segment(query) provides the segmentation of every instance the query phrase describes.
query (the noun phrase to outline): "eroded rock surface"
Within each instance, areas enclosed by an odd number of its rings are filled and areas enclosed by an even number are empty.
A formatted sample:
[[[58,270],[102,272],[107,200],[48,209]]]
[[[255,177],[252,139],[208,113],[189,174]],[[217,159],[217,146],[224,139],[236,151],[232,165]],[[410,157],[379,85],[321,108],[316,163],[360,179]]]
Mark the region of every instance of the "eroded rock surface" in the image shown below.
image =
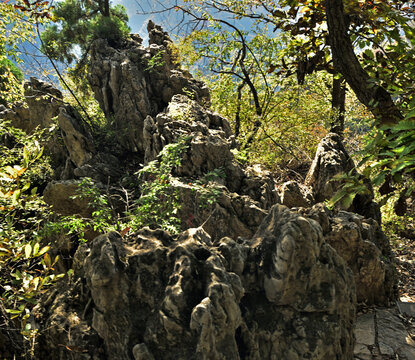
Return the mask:
[[[149,35],[149,47],[145,48],[141,43],[141,39],[135,36],[136,40],[128,40],[122,51],[112,47],[103,39],[94,42],[90,52],[91,56],[90,71],[88,78],[98,100],[107,117],[112,117],[117,125],[117,136],[121,144],[130,151],[144,151],[143,134],[144,121],[148,115],[155,116],[165,108],[175,94],[190,93],[199,103],[208,103],[210,99],[208,89],[203,83],[192,78],[189,73],[180,70],[171,49],[172,42],[168,36],[161,28],[150,21],[148,25]]]
[[[397,298],[397,276],[393,261],[393,257],[388,240],[376,221],[372,219],[367,219],[360,215],[354,213],[343,211],[330,211],[322,204],[318,204],[310,209],[305,209],[300,212],[319,222],[323,230],[325,241],[333,247],[337,252],[347,263],[354,275],[357,291],[357,301],[362,304],[387,306],[393,304]]]
[[[180,194],[181,208],[177,211],[185,231],[174,237],[163,231],[144,228],[124,238],[117,231],[101,235],[88,243],[79,246],[73,259],[74,274],[44,300],[38,357],[62,359],[315,359],[352,359],[354,344],[353,330],[355,317],[356,295],[360,302],[385,304],[394,298],[394,281],[388,243],[376,222],[347,212],[331,212],[320,205],[310,208],[311,204],[333,194],[335,187],[329,180],[337,173],[349,170],[353,164],[338,139],[332,133],[321,144],[307,182],[313,193],[300,184],[286,184],[281,200],[290,207],[304,207],[295,211],[276,203],[281,201],[272,176],[253,167],[247,169],[236,162],[231,150],[238,146],[227,120],[207,109],[210,94],[204,84],[194,79],[175,62],[168,35],[150,21],[148,28],[150,43],[146,49],[137,35],[115,48],[101,38],[92,44],[89,81],[105,114],[115,124],[114,149],[100,148],[74,113],[64,105],[57,120],[68,156],[60,180],[48,184],[44,198],[62,214],[91,216],[87,203],[67,202],[76,191],[77,178],[90,177],[109,186],[120,180],[127,171],[138,171],[140,162],[158,161],[160,152],[165,146],[186,138],[189,144],[179,165],[173,169],[173,186]],[[200,206],[202,193],[191,184],[209,173],[220,170],[225,175],[207,183],[215,192],[215,198],[206,206]]]
[[[64,181],[53,181],[48,184],[44,191],[44,199],[46,203],[52,206],[53,210],[62,215],[68,215],[79,214],[84,217],[90,217],[92,210],[89,205],[89,200],[86,198],[79,198],[79,181],[69,180]]]
[[[286,206],[290,208],[295,207],[308,207],[312,206],[315,202],[312,193],[308,187],[295,181],[289,181],[282,184],[280,191],[281,203]]]
[[[73,333],[70,345],[84,350],[81,355],[55,347],[51,350],[51,354],[62,359],[76,358],[117,359],[261,359],[268,358],[301,359],[326,359],[331,358],[352,359],[355,309],[355,290],[352,274],[341,257],[324,242],[322,229],[316,221],[301,216],[282,206],[275,206],[252,240],[236,241],[230,238],[223,238],[215,242],[202,228],[192,228],[174,238],[160,230],[143,229],[127,242],[116,232],[100,236],[93,241],[89,250],[82,246],[76,256],[77,279],[67,294],[69,298],[76,297],[78,282],[85,284],[84,291],[90,293],[92,302],[80,308],[71,304],[64,310],[56,298],[49,311],[45,327],[63,328],[60,334]],[[104,355],[92,354],[80,333],[83,327],[94,340],[97,333],[103,342]],[[59,339],[65,345],[69,340]]]
[[[59,111],[59,107],[63,105],[63,98],[62,93],[51,85],[47,83],[32,77],[30,80],[25,82],[24,87],[25,103],[16,104],[10,109],[3,108],[0,112],[0,119],[10,120],[13,126],[21,129],[30,134],[38,125],[41,128],[46,128],[52,125],[54,117],[58,115]]]
[[[326,137],[322,139],[317,149],[316,154],[305,181],[305,185],[312,188],[313,195],[316,203],[330,199],[343,185],[343,181],[334,178],[337,175],[346,174],[355,170],[355,164],[343,146],[341,137],[337,134],[333,133],[329,133]],[[373,201],[374,196],[370,182],[366,182],[367,191],[363,194],[357,194],[349,208],[343,208],[341,202],[335,204],[338,208],[358,213],[368,218],[372,218],[380,224],[381,220],[379,205]]]

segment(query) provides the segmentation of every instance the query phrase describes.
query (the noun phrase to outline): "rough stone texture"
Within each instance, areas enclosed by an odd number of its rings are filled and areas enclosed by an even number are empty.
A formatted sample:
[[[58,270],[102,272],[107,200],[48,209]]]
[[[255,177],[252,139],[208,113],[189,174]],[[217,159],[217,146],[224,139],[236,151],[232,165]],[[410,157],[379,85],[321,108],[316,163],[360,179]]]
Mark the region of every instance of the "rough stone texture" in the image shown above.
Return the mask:
[[[61,297],[57,296],[47,312],[45,328],[52,328],[44,340],[46,345],[58,336],[59,343],[82,349],[82,353],[71,352],[57,346],[50,348],[50,356],[61,359],[236,359],[244,358],[255,359],[352,359],[353,343],[353,325],[355,313],[355,292],[352,274],[342,259],[324,241],[321,227],[316,221],[302,217],[282,206],[275,206],[252,240],[236,241],[228,237],[212,242],[211,237],[201,228],[192,228],[175,238],[160,230],[142,229],[126,243],[116,231],[97,237],[90,245],[81,247],[75,257],[76,278],[65,294],[69,298],[78,299],[79,285],[84,283],[83,294],[90,294],[92,301],[84,305],[68,302],[59,306]],[[103,342],[103,354],[91,351],[91,344],[98,344],[96,333]],[[72,334],[70,341],[63,334]],[[91,342],[85,342],[87,336],[91,336]]]
[[[18,104],[9,109],[3,109],[0,113],[0,118],[12,121],[12,126],[19,128],[30,134],[37,126],[42,128],[46,128],[52,125],[54,117],[58,115],[59,111],[59,107],[63,104],[63,100],[62,94],[60,91],[49,84],[32,77],[31,76],[30,81],[26,81],[24,85],[25,104]]]
[[[149,47],[142,46],[139,38],[128,40],[121,51],[111,47],[102,39],[97,40],[92,44],[90,52],[91,58],[90,66],[89,81],[99,102],[107,117],[113,118],[118,129],[117,136],[120,143],[127,149],[131,151],[144,151],[143,136],[144,121],[148,115],[154,117],[164,109],[175,94],[191,93],[199,103],[209,103],[209,91],[203,83],[192,78],[190,74],[179,69],[171,50],[171,41],[161,29],[150,21],[148,26],[149,34]]]
[[[61,92],[49,84],[32,77],[30,81],[26,81],[24,85],[24,92],[25,98],[23,102],[15,104],[9,109],[0,105],[0,120],[11,120],[11,125],[24,131],[30,135],[38,127],[40,130],[47,129],[48,134],[56,122],[54,119],[59,113],[59,108],[64,105]],[[67,151],[59,136],[59,132],[54,132],[47,142],[41,144],[44,148],[44,153],[51,157],[53,166],[56,170],[56,174],[60,173],[68,156]],[[13,137],[6,135],[0,140],[6,146],[10,148],[15,145]]]
[[[46,203],[52,206],[53,210],[62,215],[70,215],[79,214],[84,217],[91,217],[91,209],[88,204],[88,199],[72,198],[74,196],[79,195],[78,189],[79,181],[71,180],[66,180],[64,181],[53,181],[48,184],[44,191],[43,196]]]
[[[355,282],[371,289],[357,289],[359,298],[368,302],[392,300],[390,264],[382,256],[389,257],[387,238],[383,239],[376,222],[346,213],[333,213],[320,206],[292,211],[281,204],[272,176],[255,167],[245,169],[235,161],[230,149],[238,147],[227,120],[208,110],[209,93],[204,84],[195,80],[175,62],[167,33],[150,21],[148,29],[150,44],[146,49],[137,34],[116,48],[108,45],[105,40],[97,40],[92,45],[89,81],[108,119],[113,120],[116,127],[115,145],[123,148],[122,155],[143,163],[156,160],[164,146],[178,141],[182,137],[189,137],[189,146],[179,167],[174,170],[175,186],[180,192],[183,205],[178,214],[188,229],[174,237],[161,230],[142,229],[124,238],[116,232],[101,235],[78,248],[73,261],[74,275],[43,299],[38,354],[39,359],[243,359],[352,359],[354,344],[353,332],[356,300]],[[77,115],[63,109],[58,119],[69,157],[62,174],[65,178],[91,176],[106,184],[108,177],[119,179],[125,171],[136,172],[139,168],[128,168],[107,150],[96,149],[88,133],[77,120]],[[82,204],[69,198],[76,193],[77,181],[57,181],[49,184],[45,191],[45,199],[63,214],[91,215],[86,200]],[[350,165],[341,148],[333,155],[324,154],[331,143],[318,154],[319,161],[309,178],[327,182],[340,167],[344,170]],[[219,168],[227,175],[211,184],[219,193],[214,203],[206,207],[199,206],[201,195],[188,184]],[[305,195],[306,206],[312,202],[312,197]],[[284,196],[287,203],[290,186]]]
[[[242,169],[236,162],[233,155],[230,150],[231,144],[226,137],[226,133],[222,128],[216,129],[210,129],[209,113],[194,101],[183,95],[175,95],[168,107],[165,113],[159,114],[154,121],[150,116],[145,119],[144,136],[145,158],[147,162],[155,159],[165,145],[171,143],[175,142],[182,137],[191,137],[189,149],[183,157],[182,164],[177,172],[180,176],[189,177],[199,177],[211,171],[221,168],[225,171],[226,178],[225,179],[227,187],[232,191],[236,191],[240,188],[244,174]],[[229,125],[225,126],[225,130]]]
[[[260,203],[245,195],[239,195],[235,193],[231,193],[224,185],[211,183],[209,185],[220,193],[212,204],[203,204],[202,194],[194,189],[187,183],[176,181],[173,186],[179,190],[182,206],[178,213],[178,215],[185,227],[197,227],[203,225],[204,230],[210,235],[214,241],[227,236],[235,238],[240,237],[247,238],[251,238],[267,214],[267,212],[262,208]]]
[[[63,139],[71,160],[75,166],[79,167],[83,165],[91,159],[95,151],[95,147],[91,135],[87,133],[87,131],[80,126],[80,120],[76,118],[76,112],[72,111],[71,107],[67,106],[68,107],[60,107],[60,110],[58,118],[58,123],[62,133]]]
[[[314,199],[309,188],[295,181],[289,181],[284,183],[283,183],[279,192],[281,199],[281,204],[282,204],[290,208],[295,207],[308,207],[314,204]]]
[[[325,244],[321,227],[316,221],[298,215],[290,211],[285,206],[276,205],[264,221],[253,238],[252,250],[248,257],[248,263],[251,255],[259,261],[256,278],[247,273],[246,281],[247,285],[244,305],[247,328],[242,330],[244,341],[247,345],[248,358],[303,359],[332,359],[337,358],[348,359],[352,358],[353,337],[352,332],[355,313],[354,303],[355,297],[352,275],[345,263],[329,245]],[[268,302],[273,303],[272,307],[267,307]],[[265,298],[261,294],[263,285]],[[260,290],[257,294],[253,289]]]
[[[415,341],[411,338],[400,317],[399,316],[396,308],[378,309],[372,310],[365,314],[362,314],[357,317],[355,334],[356,336],[356,343],[354,351],[354,360],[364,360],[381,359],[388,360],[392,359],[409,360],[415,359]]]
[[[42,329],[42,335],[39,339],[40,342],[36,356],[37,359],[104,359],[103,341],[91,326],[91,314],[90,310],[91,304],[89,300],[90,295],[82,279],[79,279],[65,288],[62,287],[52,292],[44,302],[43,305],[49,309],[48,327]]]
[[[354,168],[354,162],[347,153],[341,141],[341,137],[337,134],[331,133],[322,139],[317,149],[315,157],[308,173],[306,177],[305,184],[313,188],[314,195],[316,202],[322,202],[335,194],[341,184],[331,181],[335,175],[348,172]]]
[[[385,306],[392,304],[397,300],[397,276],[393,261],[393,257],[388,240],[383,232],[377,222],[372,219],[366,219],[362,216],[357,214],[343,211],[330,211],[322,204],[318,204],[310,209],[304,209],[301,213],[314,219],[320,223],[323,229],[325,241],[333,247],[337,252],[347,263],[353,272],[356,284],[357,292],[357,299],[358,303],[363,303],[367,305],[375,304]]]
[[[344,174],[354,170],[355,166],[353,161],[343,146],[341,137],[338,134],[330,133],[322,139],[317,149],[316,154],[305,181],[305,185],[311,187],[313,191],[313,195],[316,203],[330,199],[341,187],[343,183],[339,180],[333,180],[334,176],[340,174]],[[380,209],[378,204],[373,201],[373,192],[370,183],[366,183],[368,194],[359,194],[355,197],[351,206],[347,209],[342,208],[340,201],[336,206],[341,209],[358,213],[368,218],[373,218],[379,223],[381,222]]]

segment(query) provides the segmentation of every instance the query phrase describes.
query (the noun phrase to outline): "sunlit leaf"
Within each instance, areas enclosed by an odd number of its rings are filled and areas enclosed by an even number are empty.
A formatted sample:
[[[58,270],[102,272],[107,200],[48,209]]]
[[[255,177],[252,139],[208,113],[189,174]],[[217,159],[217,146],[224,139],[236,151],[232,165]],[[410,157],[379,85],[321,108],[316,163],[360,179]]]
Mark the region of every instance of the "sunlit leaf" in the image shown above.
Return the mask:
[[[32,248],[30,244],[27,244],[25,247],[25,257],[27,260],[30,256],[32,251]]]

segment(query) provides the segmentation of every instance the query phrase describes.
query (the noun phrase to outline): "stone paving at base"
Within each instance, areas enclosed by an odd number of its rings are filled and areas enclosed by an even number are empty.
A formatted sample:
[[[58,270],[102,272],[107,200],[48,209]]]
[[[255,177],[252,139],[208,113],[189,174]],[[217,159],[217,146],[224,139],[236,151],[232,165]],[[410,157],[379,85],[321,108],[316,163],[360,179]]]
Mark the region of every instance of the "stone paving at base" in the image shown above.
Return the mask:
[[[414,328],[410,328],[410,319],[415,320],[415,303],[410,303],[398,302],[396,306],[392,308],[382,308],[370,309],[365,313],[358,315],[355,329],[356,343],[354,351],[354,360],[386,360],[390,359],[399,360],[415,360],[415,351]]]

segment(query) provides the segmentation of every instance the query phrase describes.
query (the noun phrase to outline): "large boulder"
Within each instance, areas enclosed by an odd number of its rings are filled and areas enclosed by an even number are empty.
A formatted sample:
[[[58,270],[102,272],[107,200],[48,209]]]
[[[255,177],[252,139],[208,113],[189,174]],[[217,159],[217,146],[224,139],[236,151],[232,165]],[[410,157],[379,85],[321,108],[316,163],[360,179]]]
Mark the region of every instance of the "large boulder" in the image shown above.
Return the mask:
[[[314,198],[316,203],[330,199],[341,188],[344,183],[341,179],[336,179],[336,175],[346,174],[351,172],[358,175],[355,169],[355,164],[343,145],[341,136],[334,133],[330,133],[322,139],[318,146],[315,157],[306,177],[305,185],[311,187]],[[339,208],[358,213],[368,218],[372,218],[380,224],[381,220],[380,209],[379,205],[375,202],[372,188],[370,182],[364,181],[367,189],[364,193],[356,195],[351,205],[347,208],[343,208],[341,202],[336,205]]]
[[[387,238],[376,221],[372,219],[367,219],[360,215],[344,211],[330,211],[322,204],[318,204],[311,208],[299,210],[302,214],[318,221],[322,227],[325,241],[332,246],[345,261],[353,272],[356,285],[357,299],[359,304],[386,306],[392,305],[397,299],[397,274],[395,268],[393,255]]]
[[[62,181],[53,181],[49,183],[44,190],[43,197],[46,203],[52,207],[52,210],[59,214],[67,216],[78,214],[83,217],[90,218],[92,211],[87,198],[81,198],[80,196],[79,186],[80,182],[75,180],[66,180]]]
[[[61,294],[48,306],[40,352],[52,358],[67,359],[238,359],[242,358],[261,359],[271,358],[286,359],[352,359],[355,309],[355,289],[352,274],[345,262],[324,240],[321,227],[316,221],[301,216],[282,206],[275,206],[252,239],[236,241],[228,237],[213,242],[210,236],[201,228],[192,228],[174,238],[160,230],[143,229],[126,242],[116,231],[97,237],[89,246],[83,245],[76,254],[75,279],[60,292],[73,301],[63,301]],[[101,343],[101,353],[91,349]],[[84,283],[81,295],[79,286]]]
[[[180,69],[172,53],[171,40],[160,28],[150,21],[148,26],[150,42],[146,49],[137,35],[126,42],[121,49],[112,48],[104,39],[97,39],[92,45],[90,51],[90,68],[88,79],[98,101],[106,116],[114,120],[117,131],[116,136],[125,149],[135,152],[144,152],[143,128],[145,119],[149,115],[154,117],[164,109],[175,94],[191,94],[199,103],[209,103],[209,91],[203,83],[192,78],[189,73]]]
[[[62,107],[59,108],[58,122],[65,145],[69,153],[69,156],[73,164],[78,168],[88,162],[92,158],[95,151],[94,142],[90,133],[81,125],[82,123],[76,111],[74,111],[70,106]]]
[[[310,189],[306,186],[297,182],[292,180],[293,181],[288,181],[282,184],[280,188],[279,192],[281,199],[281,204],[282,204],[290,208],[295,207],[311,207],[314,203],[314,199]]]
[[[30,80],[25,82],[24,87],[25,102],[16,104],[10,109],[0,109],[0,118],[3,119],[10,120],[14,127],[19,128],[28,133],[33,132],[37,127],[44,128],[50,127],[53,123],[53,118],[59,114],[59,108],[63,103],[63,98],[62,93],[51,85],[38,79],[31,77]]]

